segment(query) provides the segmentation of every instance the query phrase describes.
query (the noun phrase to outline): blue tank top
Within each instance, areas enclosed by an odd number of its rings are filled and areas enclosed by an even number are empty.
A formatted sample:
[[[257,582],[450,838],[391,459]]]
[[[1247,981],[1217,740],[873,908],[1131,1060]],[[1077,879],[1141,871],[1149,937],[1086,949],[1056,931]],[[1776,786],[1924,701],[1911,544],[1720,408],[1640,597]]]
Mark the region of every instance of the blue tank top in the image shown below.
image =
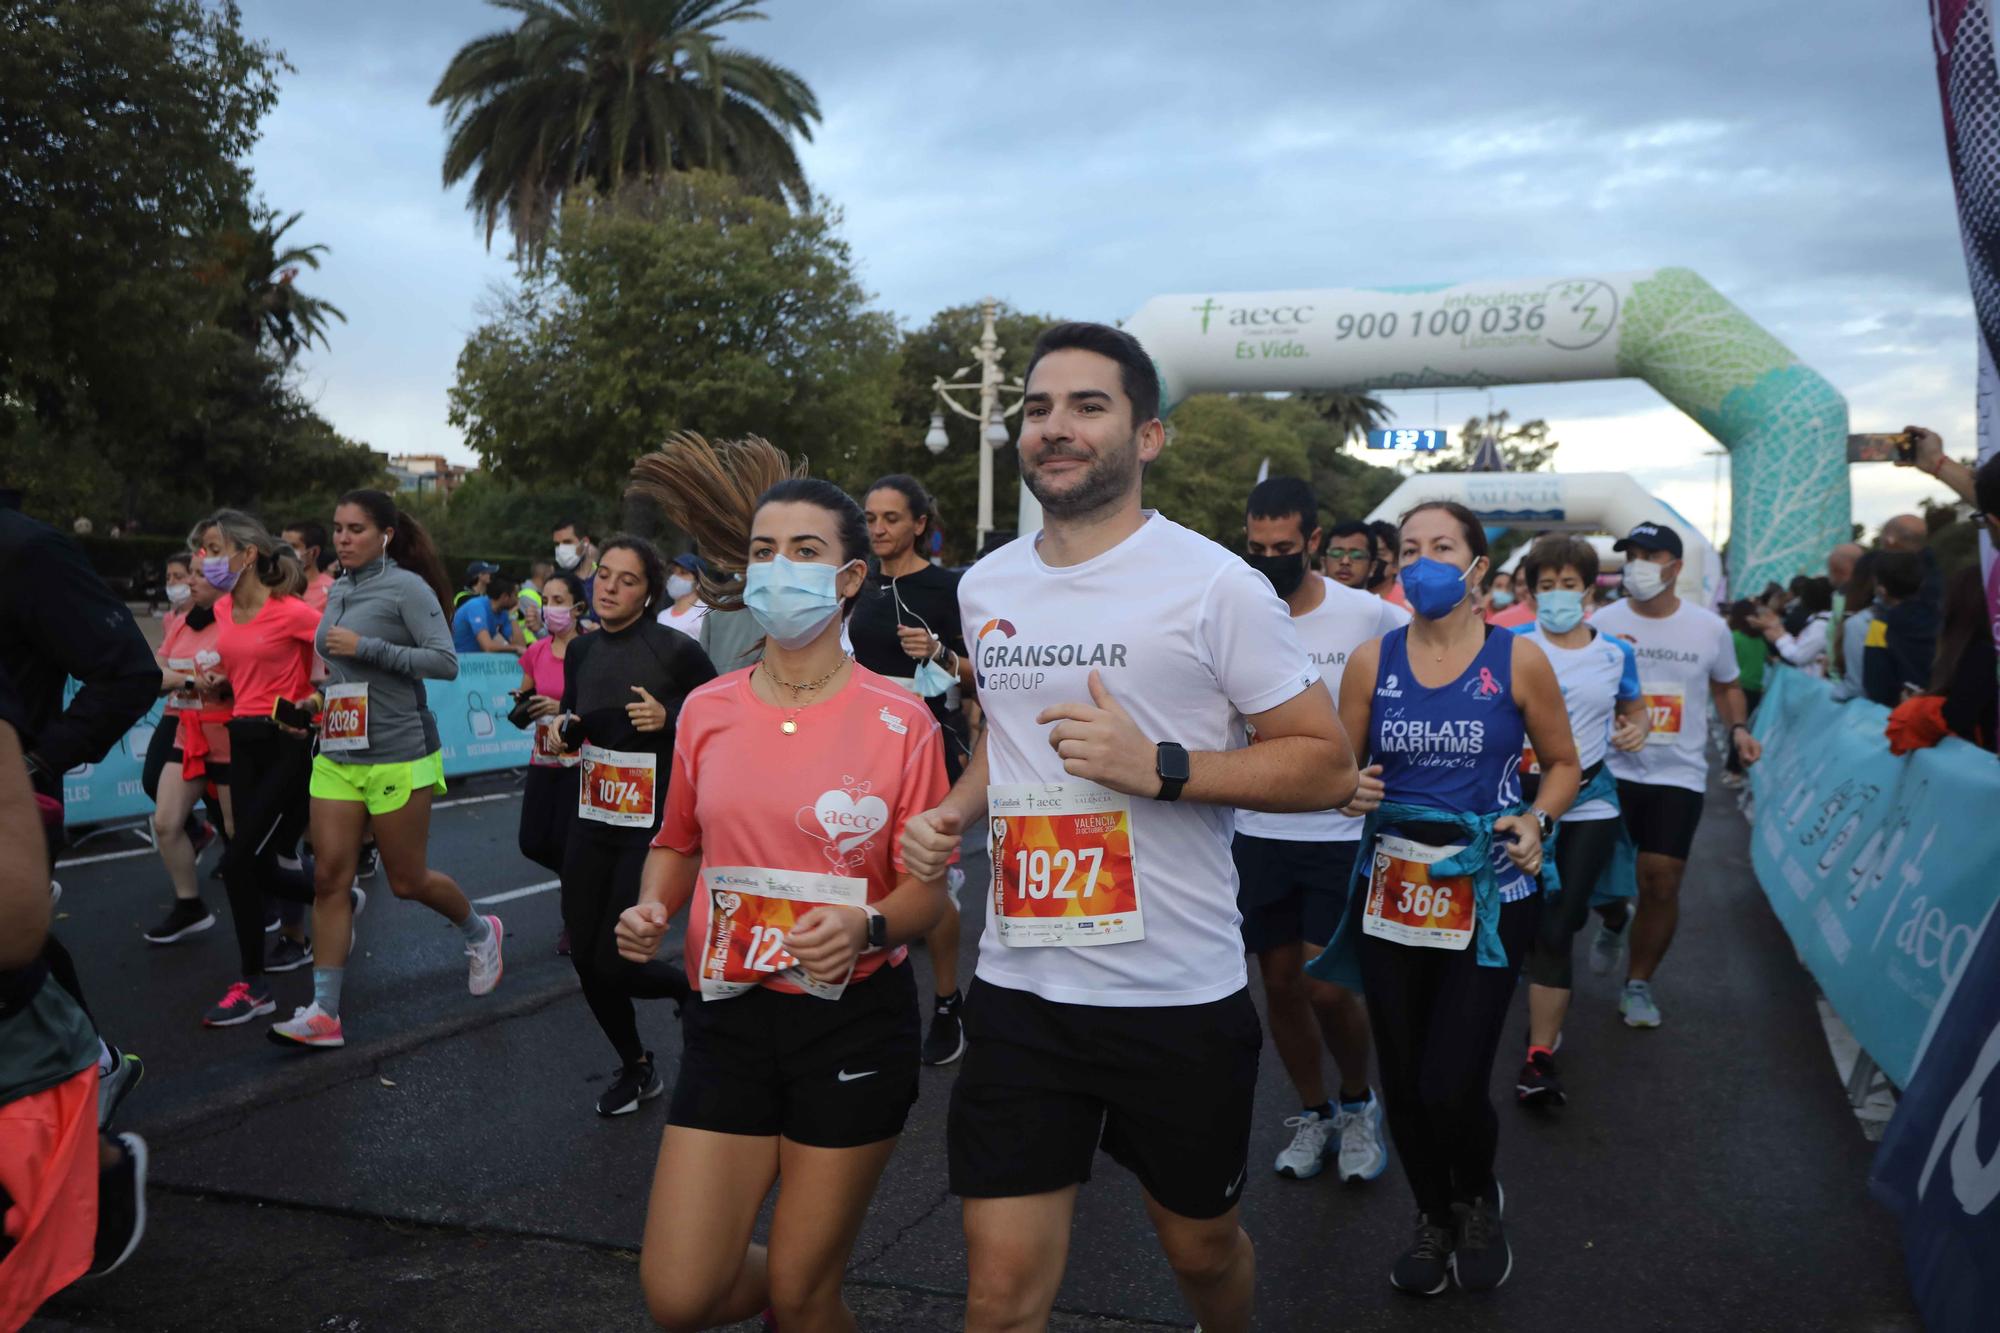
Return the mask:
[[[1481,650],[1458,679],[1435,689],[1420,685],[1409,665],[1406,625],[1383,636],[1371,713],[1370,762],[1381,765],[1386,800],[1464,814],[1489,815],[1521,803],[1519,768],[1525,735],[1524,721],[1511,693],[1514,634],[1489,630]],[[1524,878],[1505,856],[1504,845],[1495,841],[1494,866],[1503,891]],[[1426,842],[1423,830],[1415,828],[1409,835]]]

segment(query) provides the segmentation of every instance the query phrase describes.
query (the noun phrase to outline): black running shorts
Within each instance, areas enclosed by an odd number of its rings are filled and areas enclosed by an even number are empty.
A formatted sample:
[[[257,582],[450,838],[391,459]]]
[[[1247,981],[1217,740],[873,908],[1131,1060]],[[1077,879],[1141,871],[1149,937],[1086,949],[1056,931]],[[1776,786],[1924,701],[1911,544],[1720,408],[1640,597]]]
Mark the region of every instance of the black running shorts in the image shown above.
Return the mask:
[[[1174,1214],[1199,1220],[1221,1216],[1236,1206],[1246,1179],[1253,1099],[1262,1040],[1261,1026],[1247,989],[1208,1004],[1123,1009],[1059,1003],[975,978],[963,1007],[967,1053],[952,1094],[947,1135],[950,1191],[964,1198],[1004,1198],[1047,1193],[1088,1180],[1098,1147],[1135,1174],[1157,1202]]]
[[[669,1124],[721,1133],[783,1137],[807,1146],[833,1148],[859,1147],[899,1135],[918,1093],[920,1022],[912,967],[906,963],[884,968],[849,988],[838,1001],[759,988],[722,1001],[691,998],[682,1011],[684,1049],[668,1115]]]
[[[1255,955],[1299,940],[1324,950],[1344,914],[1359,841],[1308,842],[1264,838],[1238,832],[1234,838],[1232,851],[1239,881],[1238,900],[1245,949]]]
[[[1653,853],[1685,861],[1689,857],[1696,828],[1702,815],[1705,797],[1702,793],[1671,785],[1638,783],[1620,779],[1617,784],[1623,817],[1636,849],[1642,853]]]

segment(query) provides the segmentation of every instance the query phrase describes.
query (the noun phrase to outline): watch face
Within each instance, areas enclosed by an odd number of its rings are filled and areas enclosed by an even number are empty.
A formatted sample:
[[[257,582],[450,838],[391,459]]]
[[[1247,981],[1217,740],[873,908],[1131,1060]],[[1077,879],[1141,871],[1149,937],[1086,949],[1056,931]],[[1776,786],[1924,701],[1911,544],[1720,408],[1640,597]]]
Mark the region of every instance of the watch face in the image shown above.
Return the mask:
[[[1160,747],[1158,751],[1157,772],[1163,780],[1186,782],[1190,775],[1190,762],[1188,754],[1184,748],[1169,745]]]

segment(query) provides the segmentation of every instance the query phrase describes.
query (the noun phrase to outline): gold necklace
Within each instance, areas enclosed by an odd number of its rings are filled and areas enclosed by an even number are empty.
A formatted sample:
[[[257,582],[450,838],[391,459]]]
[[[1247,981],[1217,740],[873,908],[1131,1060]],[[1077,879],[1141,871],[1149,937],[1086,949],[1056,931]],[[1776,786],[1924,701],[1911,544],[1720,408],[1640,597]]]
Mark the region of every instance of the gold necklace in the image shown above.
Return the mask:
[[[802,684],[794,684],[776,676],[767,661],[759,662],[760,667],[772,684],[792,690],[796,705],[788,711],[780,727],[782,733],[789,736],[798,733],[796,718],[806,705],[796,702],[804,692],[818,689],[832,679],[849,662],[849,655],[844,652],[835,666],[817,680]]]

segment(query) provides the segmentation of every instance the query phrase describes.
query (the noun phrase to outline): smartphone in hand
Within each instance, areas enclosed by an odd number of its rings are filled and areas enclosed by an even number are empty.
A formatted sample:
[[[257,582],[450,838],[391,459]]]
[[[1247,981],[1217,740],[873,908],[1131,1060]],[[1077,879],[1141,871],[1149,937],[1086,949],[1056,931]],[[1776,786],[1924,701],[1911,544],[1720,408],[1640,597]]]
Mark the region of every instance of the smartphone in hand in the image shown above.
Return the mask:
[[[1910,434],[1904,433],[1858,433],[1847,436],[1848,463],[1900,461],[1908,463],[1914,460],[1914,440]]]
[[[310,730],[314,724],[313,714],[309,710],[290,700],[280,698],[275,701],[272,711],[272,717],[281,724],[302,730]]]

